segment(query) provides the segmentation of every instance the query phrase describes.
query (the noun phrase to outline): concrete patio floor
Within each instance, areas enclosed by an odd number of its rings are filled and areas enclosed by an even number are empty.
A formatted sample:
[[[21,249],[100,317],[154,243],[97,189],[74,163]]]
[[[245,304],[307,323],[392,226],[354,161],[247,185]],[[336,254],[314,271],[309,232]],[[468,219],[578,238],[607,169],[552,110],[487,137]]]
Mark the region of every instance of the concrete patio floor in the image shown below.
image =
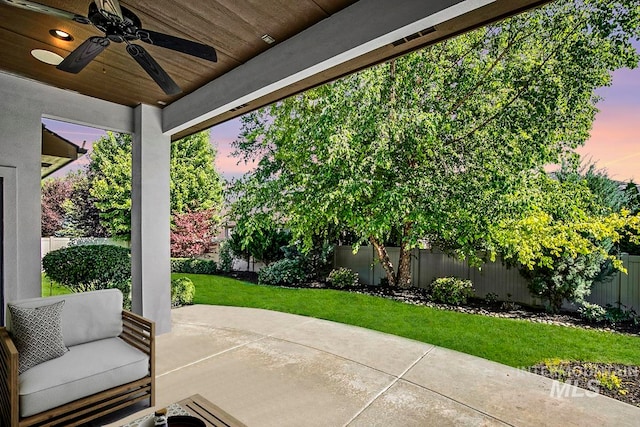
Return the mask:
[[[615,426],[638,425],[640,408],[569,386],[565,387],[546,378],[483,359],[427,344],[352,326],[306,317],[256,309],[197,305],[173,310],[173,331],[157,337],[157,408],[198,393],[250,426],[444,426],[448,425],[581,426]],[[148,408],[112,425],[120,425],[152,410]]]

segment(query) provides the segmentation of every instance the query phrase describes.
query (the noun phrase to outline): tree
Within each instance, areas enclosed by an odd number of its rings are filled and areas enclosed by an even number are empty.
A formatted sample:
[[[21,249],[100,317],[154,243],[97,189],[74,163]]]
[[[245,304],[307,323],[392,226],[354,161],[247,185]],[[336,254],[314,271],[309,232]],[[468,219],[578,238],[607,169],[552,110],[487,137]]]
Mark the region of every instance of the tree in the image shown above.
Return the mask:
[[[112,237],[129,240],[131,231],[131,135],[108,132],[106,137],[102,138],[94,144],[88,171],[90,186],[89,193],[99,211],[100,222],[108,231]],[[222,203],[222,182],[219,175],[215,170],[215,150],[208,144],[209,132],[203,132],[173,142],[171,148],[170,182],[171,194],[171,215],[207,211],[214,223],[219,220],[215,213],[220,211]],[[204,229],[212,224],[208,221]]]
[[[211,210],[204,210],[196,212],[173,213],[173,226],[170,234],[171,246],[171,257],[192,257],[204,254],[212,241],[215,221],[214,220],[214,212]]]
[[[287,231],[283,230],[275,223],[264,220],[262,221],[253,221],[245,219],[235,224],[232,235],[229,243],[234,254],[239,257],[246,257],[248,262],[251,256],[256,260],[262,262],[267,266],[285,257],[282,248],[288,245],[291,241],[291,234]]]
[[[594,89],[611,83],[609,72],[623,66],[635,67],[639,57],[629,40],[638,36],[640,9],[636,1],[562,0],[458,37],[281,101],[244,117],[242,133],[235,145],[239,158],[257,163],[255,171],[233,186],[232,194],[237,200],[233,209],[236,217],[263,215],[284,225],[309,248],[316,230],[325,230],[328,224],[338,224],[360,236],[357,244],[367,242],[374,246],[390,285],[410,286],[410,251],[426,240],[460,256],[476,257],[477,251],[494,251],[487,241],[491,226],[502,218],[514,217],[523,207],[510,197],[526,180],[532,172],[571,156],[574,149],[587,139],[596,111]],[[395,231],[399,234],[400,256],[397,271],[383,243]]]
[[[71,192],[67,200],[63,203],[64,213],[64,220],[62,229],[58,233],[58,235],[69,237],[109,237],[109,233],[103,226],[100,221],[100,212],[95,205],[95,199],[90,193],[90,181],[87,175],[86,169],[81,169],[74,172],[68,173],[64,178],[70,182],[71,188]]]
[[[131,140],[130,134],[107,132],[107,136],[102,137],[94,143],[88,168],[88,174],[90,182],[89,195],[94,198],[94,205],[99,211],[100,222],[113,238],[130,241],[131,225]]]
[[[223,199],[223,182],[215,167],[215,160],[216,152],[209,142],[209,132],[205,131],[185,137],[172,143],[171,148],[171,179],[170,183],[171,193],[171,213],[177,213],[194,212],[204,210],[215,210],[212,214],[219,212]]]
[[[616,210],[619,200],[614,197],[608,199],[598,192],[611,186],[603,185],[606,174],[590,168],[584,179],[576,179],[574,175],[561,173],[559,179],[553,179],[544,174],[540,174],[523,187],[515,197],[523,204],[523,212],[515,217],[502,219],[495,224],[492,231],[492,238],[506,261],[520,266],[521,273],[530,280],[529,288],[532,294],[546,299],[552,312],[559,311],[564,300],[581,304],[590,293],[592,284],[597,277],[612,272],[608,264],[623,271],[623,267],[614,250],[614,244],[627,235],[636,241],[640,232],[640,215],[631,215],[627,209]],[[613,205],[604,204],[603,200],[609,200]]]
[[[41,236],[46,237],[55,235],[63,226],[65,215],[64,207],[65,201],[69,198],[72,191],[71,182],[64,178],[48,179],[43,181],[41,187]]]

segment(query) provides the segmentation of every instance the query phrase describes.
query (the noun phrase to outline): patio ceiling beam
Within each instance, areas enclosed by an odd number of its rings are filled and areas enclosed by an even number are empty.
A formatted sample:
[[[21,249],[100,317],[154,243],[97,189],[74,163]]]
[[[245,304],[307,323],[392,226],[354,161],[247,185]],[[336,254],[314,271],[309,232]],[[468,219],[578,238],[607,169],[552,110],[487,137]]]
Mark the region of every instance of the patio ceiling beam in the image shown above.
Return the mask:
[[[495,0],[435,0],[431,1],[417,0],[360,0],[351,6],[335,14],[293,37],[275,46],[258,56],[199,89],[164,108],[162,114],[163,132],[170,134],[172,138],[193,132],[193,128],[200,124],[240,106],[273,93],[406,37],[491,4]]]

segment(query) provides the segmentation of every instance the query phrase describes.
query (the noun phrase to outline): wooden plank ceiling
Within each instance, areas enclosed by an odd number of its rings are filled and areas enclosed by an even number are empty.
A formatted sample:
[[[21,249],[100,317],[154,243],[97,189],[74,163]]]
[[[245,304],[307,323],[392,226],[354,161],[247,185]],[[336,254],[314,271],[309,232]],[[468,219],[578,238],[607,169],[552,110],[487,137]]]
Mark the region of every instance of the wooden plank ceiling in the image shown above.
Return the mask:
[[[0,70],[93,97],[133,107],[141,103],[160,106],[169,104],[311,26],[353,4],[355,0],[186,0],[180,1],[158,0],[122,0],[121,5],[131,10],[140,18],[143,28],[200,42],[214,47],[218,54],[218,62],[214,63],[170,50],[140,42],[183,90],[182,94],[168,97],[126,52],[124,43],[113,43],[83,70],[78,74],[69,74],[37,60],[30,55],[32,49],[46,49],[65,57],[90,36],[103,35],[97,28],[0,3]],[[186,130],[173,138],[206,128],[282,98],[369,66],[544,3],[550,0],[497,0],[476,10],[369,53],[251,102],[247,105],[216,117]],[[38,0],[39,3],[86,16],[90,0]],[[66,42],[55,38],[48,33],[52,29],[61,29],[71,34],[75,40]],[[266,33],[277,42],[271,46],[261,39]]]
[[[34,49],[45,49],[65,57],[89,37],[103,35],[97,28],[0,3],[0,70],[123,105],[170,103],[254,57],[270,47],[261,37],[266,34],[281,42],[347,6],[356,0],[272,0],[250,1],[226,0],[205,1],[201,0],[171,1],[165,0],[121,1],[121,5],[131,10],[140,18],[143,28],[192,40],[212,46],[217,50],[218,62],[214,63],[167,49],[139,42],[168,73],[184,91],[178,96],[167,96],[127,53],[123,43],[113,43],[83,70],[77,75],[66,73],[33,58],[29,53]],[[89,0],[36,0],[39,3],[87,16]],[[75,40],[66,42],[55,38],[48,33],[52,29],[61,29],[71,34]]]

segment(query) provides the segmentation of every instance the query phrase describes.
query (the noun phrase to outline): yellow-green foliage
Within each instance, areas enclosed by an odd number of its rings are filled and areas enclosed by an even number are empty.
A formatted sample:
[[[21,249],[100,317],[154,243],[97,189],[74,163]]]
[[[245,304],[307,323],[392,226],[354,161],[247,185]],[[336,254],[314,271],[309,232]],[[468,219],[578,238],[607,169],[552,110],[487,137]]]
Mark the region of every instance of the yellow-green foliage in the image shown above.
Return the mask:
[[[606,251],[599,243],[606,240],[617,242],[630,231],[635,231],[632,239],[637,242],[640,231],[640,214],[632,215],[626,210],[603,217],[583,217],[578,220],[560,221],[556,220],[549,214],[539,209],[535,209],[532,213],[522,218],[516,218],[502,221],[494,231],[494,236],[501,246],[508,249],[507,258],[511,258],[530,269],[537,265],[552,267],[554,259],[564,254],[574,257],[587,254],[598,253],[612,260],[614,267],[622,271],[626,272],[620,260]]]
[[[624,395],[629,391],[623,388],[621,379],[614,373],[608,372],[600,372],[596,372],[595,377],[598,383],[609,390],[617,390],[619,394]]]

